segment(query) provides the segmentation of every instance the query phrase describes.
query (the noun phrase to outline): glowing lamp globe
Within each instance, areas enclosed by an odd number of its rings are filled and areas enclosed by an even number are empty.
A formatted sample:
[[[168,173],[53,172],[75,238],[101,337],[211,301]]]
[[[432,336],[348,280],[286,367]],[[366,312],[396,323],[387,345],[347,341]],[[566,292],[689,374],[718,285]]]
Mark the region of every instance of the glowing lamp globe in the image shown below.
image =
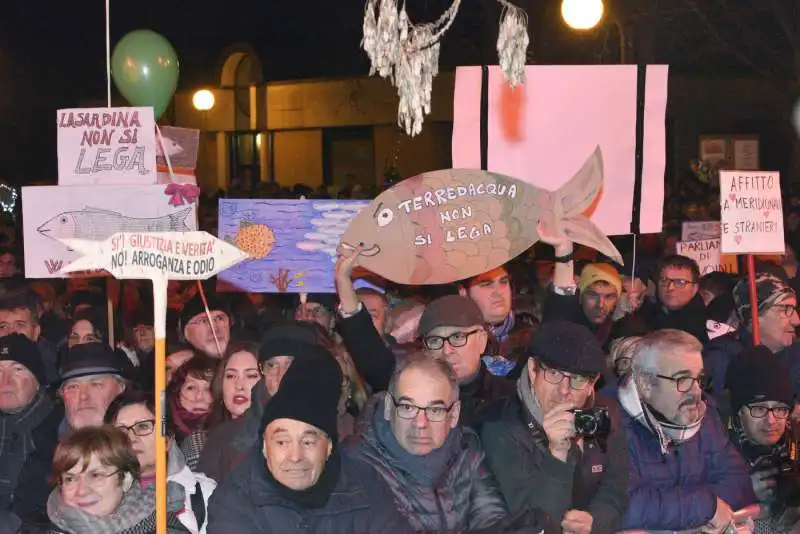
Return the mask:
[[[215,103],[215,97],[212,91],[206,89],[202,89],[195,92],[192,99],[193,106],[199,111],[207,111],[213,108]]]
[[[561,9],[561,14],[564,21],[570,28],[577,30],[588,30],[593,28],[599,24],[604,14],[604,5],[602,0],[562,0]]]

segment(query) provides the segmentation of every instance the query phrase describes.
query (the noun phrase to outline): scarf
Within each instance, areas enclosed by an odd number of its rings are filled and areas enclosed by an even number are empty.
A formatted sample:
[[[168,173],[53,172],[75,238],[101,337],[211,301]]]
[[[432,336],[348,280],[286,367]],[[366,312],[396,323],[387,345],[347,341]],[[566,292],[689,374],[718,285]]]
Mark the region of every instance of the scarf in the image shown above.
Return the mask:
[[[531,386],[529,374],[526,366],[523,370],[521,375],[516,384],[518,396],[523,405],[535,422],[541,426],[544,419],[544,411],[535,395]]]
[[[707,407],[706,402],[700,401],[700,416],[696,422],[689,425],[680,425],[667,421],[641,400],[634,378],[619,385],[619,400],[622,407],[632,418],[650,430],[657,437],[662,455],[668,455],[670,445],[682,443],[692,438],[699,432]]]
[[[51,493],[47,502],[47,512],[50,519],[58,528],[67,532],[78,534],[88,533],[97,534],[118,534],[134,528],[141,523],[150,520],[155,514],[153,503],[155,502],[155,485],[143,488],[138,483],[134,483],[128,491],[124,494],[120,503],[111,515],[104,517],[99,517],[89,514],[78,508],[67,505],[62,499],[60,488],[55,488]],[[172,482],[167,483],[167,512],[174,514],[180,511],[184,506],[185,492],[181,486]]]
[[[414,455],[407,451],[396,439],[389,423],[383,416],[383,405],[387,396],[383,396],[377,403],[372,415],[372,423],[378,443],[384,448],[389,457],[407,472],[417,483],[427,487],[433,487],[446,471],[450,461],[456,453],[461,440],[461,431],[459,427],[452,428],[444,444],[437,449],[425,455]]]
[[[32,435],[33,431],[49,416],[53,408],[53,401],[40,389],[29,404],[19,412],[10,414],[0,412],[0,495],[11,494],[16,486],[19,474],[27,458],[35,449],[35,445]]]
[[[210,412],[200,413],[194,413],[185,409],[175,397],[169,399],[169,412],[172,417],[173,423],[185,438],[190,435],[195,431],[202,429]]]
[[[515,314],[512,312],[508,314],[503,322],[497,325],[491,325],[489,330],[499,345],[501,354],[495,355],[487,354],[482,356],[482,360],[487,369],[492,375],[499,376],[506,376],[516,367],[516,362],[508,359],[502,355],[505,351],[504,346],[509,340],[511,332],[515,325]]]
[[[285,486],[276,480],[266,465],[261,470],[267,482],[276,489],[281,497],[305,509],[316,509],[323,508],[327,503],[339,479],[341,468],[341,460],[337,444],[333,444],[333,449],[327,460],[322,472],[314,485],[304,490],[294,490]],[[263,438],[259,443],[259,456],[261,456],[260,452],[263,448]]]

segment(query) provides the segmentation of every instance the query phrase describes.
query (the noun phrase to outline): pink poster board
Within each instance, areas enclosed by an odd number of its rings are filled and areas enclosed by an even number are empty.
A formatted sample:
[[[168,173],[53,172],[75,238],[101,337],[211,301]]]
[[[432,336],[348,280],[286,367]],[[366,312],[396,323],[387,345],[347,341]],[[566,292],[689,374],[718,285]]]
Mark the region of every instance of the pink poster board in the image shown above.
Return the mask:
[[[526,85],[513,89],[509,87],[498,66],[489,66],[487,127],[488,133],[487,170],[513,177],[542,188],[556,190],[571,178],[599,145],[603,155],[604,191],[591,219],[607,235],[630,234],[634,192],[637,107],[637,65],[614,66],[528,66]],[[645,89],[642,190],[640,209],[640,233],[661,233],[666,157],[665,118],[666,114],[668,66],[647,66]],[[481,91],[482,67],[459,67],[456,72],[452,153],[454,168],[480,168]]]

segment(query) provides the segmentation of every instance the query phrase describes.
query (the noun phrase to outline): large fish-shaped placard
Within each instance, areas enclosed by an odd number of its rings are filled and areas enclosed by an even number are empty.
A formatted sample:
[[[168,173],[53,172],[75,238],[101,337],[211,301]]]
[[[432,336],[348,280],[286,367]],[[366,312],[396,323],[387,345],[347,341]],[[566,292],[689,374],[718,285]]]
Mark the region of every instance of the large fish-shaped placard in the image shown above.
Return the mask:
[[[413,285],[449,283],[485,272],[514,258],[539,240],[537,222],[548,232],[563,232],[571,240],[597,250],[621,264],[621,255],[610,241],[588,218],[602,195],[603,179],[602,155],[598,147],[571,179],[556,191],[548,191],[510,177],[479,170],[451,169],[425,173],[408,179],[381,194],[353,220],[341,239],[339,252],[346,254],[361,245],[360,264],[365,268],[394,282]]]
[[[43,186],[22,188],[22,202],[24,222],[25,272],[27,278],[47,278],[63,276],[58,272],[81,255],[62,244],[61,239],[82,239],[102,241],[119,232],[177,232],[197,230],[196,203],[173,204],[173,195],[166,194],[167,186],[161,185],[142,186]]]

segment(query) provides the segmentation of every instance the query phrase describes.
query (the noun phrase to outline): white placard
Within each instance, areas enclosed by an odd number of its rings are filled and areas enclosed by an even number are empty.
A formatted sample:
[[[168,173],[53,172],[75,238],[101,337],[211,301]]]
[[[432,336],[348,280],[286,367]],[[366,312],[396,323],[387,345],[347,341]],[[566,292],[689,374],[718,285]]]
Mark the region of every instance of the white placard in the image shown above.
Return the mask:
[[[151,185],[157,183],[155,121],[152,107],[121,107],[117,108],[83,108],[57,110],[58,185]]]
[[[720,225],[720,221],[684,221],[682,224],[681,241],[696,241],[710,239],[719,239],[721,234]]]
[[[698,265],[701,276],[711,272],[718,271],[733,273],[738,273],[738,268],[735,255],[721,254],[721,240],[718,238],[693,241],[686,241],[677,243],[677,253],[693,259]]]
[[[84,255],[60,271],[64,273],[95,269],[104,269],[118,279],[204,280],[248,258],[247,254],[238,248],[204,231],[188,232],[166,232],[118,233],[103,241],[95,241],[79,239],[60,239],[66,245]]]
[[[720,171],[721,230],[722,252],[732,254],[781,254],[785,253],[780,176],[779,172],[743,171]]]

